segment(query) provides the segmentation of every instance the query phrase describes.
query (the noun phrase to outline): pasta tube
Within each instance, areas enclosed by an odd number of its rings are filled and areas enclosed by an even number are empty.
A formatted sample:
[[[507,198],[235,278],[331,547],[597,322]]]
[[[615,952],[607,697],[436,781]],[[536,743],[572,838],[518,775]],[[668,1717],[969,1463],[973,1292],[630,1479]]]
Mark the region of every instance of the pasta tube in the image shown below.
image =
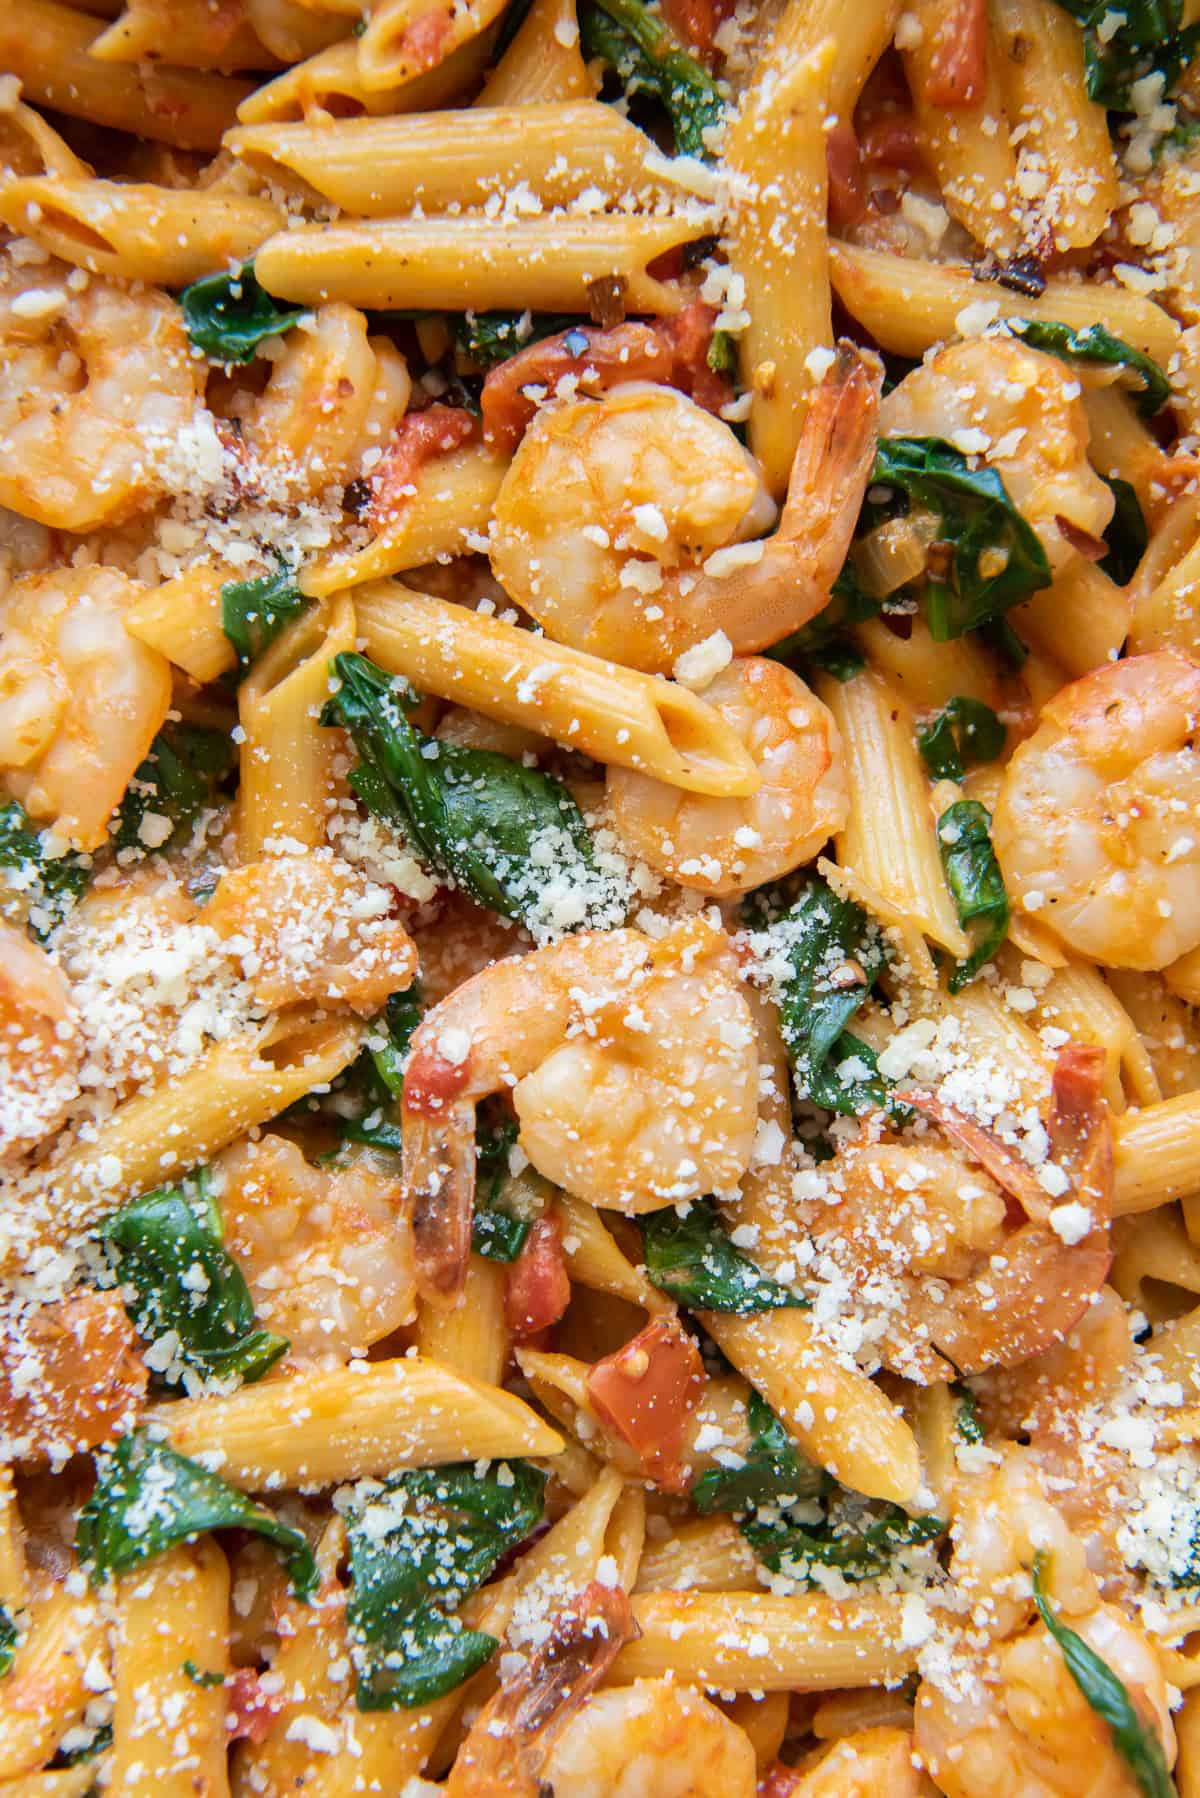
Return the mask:
[[[405,675],[418,687],[502,721],[522,725],[602,761],[640,769],[685,790],[735,797],[753,791],[759,779],[746,749],[712,709],[685,688],[619,666],[392,583],[364,589],[356,599],[358,630],[372,658],[392,673]]]

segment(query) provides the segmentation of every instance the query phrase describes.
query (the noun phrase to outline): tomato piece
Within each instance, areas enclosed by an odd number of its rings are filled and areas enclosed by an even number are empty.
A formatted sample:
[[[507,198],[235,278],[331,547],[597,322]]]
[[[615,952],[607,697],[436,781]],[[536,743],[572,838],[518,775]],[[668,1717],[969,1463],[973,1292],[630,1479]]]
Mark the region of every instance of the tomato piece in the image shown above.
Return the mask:
[[[371,477],[371,496],[366,512],[366,522],[376,532],[411,496],[407,491],[426,462],[437,456],[450,453],[471,439],[478,430],[478,420],[464,408],[435,404],[422,411],[410,412],[402,419]]]
[[[923,98],[931,105],[947,109],[963,109],[977,104],[982,98],[986,80],[986,56],[988,36],[987,0],[955,0],[942,20],[937,43],[925,82]]]
[[[130,1429],[144,1397],[149,1375],[137,1347],[137,1335],[117,1292],[81,1289],[64,1300],[44,1305],[18,1324],[0,1362],[0,1422],[8,1438],[23,1439],[22,1458],[37,1459],[69,1450],[79,1453]]]
[[[840,121],[826,137],[826,157],[828,176],[828,204],[831,229],[840,235],[850,229],[859,221],[865,209],[865,198],[862,185],[862,163],[859,143],[853,124],[848,121]]]
[[[281,1713],[287,1702],[287,1692],[267,1692],[263,1690],[258,1672],[250,1668],[241,1668],[233,1675],[226,1688],[228,1696],[226,1727],[229,1741],[246,1739],[256,1744],[262,1743],[269,1734],[277,1716]]]
[[[734,0],[663,0],[663,18],[676,37],[706,58],[712,55],[717,30],[734,9]]]
[[[606,1428],[626,1442],[639,1458],[644,1475],[666,1491],[681,1492],[687,1490],[682,1458],[691,1417],[701,1400],[706,1381],[698,1346],[676,1317],[655,1319],[621,1348],[594,1364],[586,1381],[589,1401]]]
[[[559,1321],[570,1302],[571,1290],[564,1257],[561,1221],[556,1214],[540,1217],[532,1225],[522,1250],[508,1272],[504,1301],[505,1323],[517,1341],[524,1342]]]

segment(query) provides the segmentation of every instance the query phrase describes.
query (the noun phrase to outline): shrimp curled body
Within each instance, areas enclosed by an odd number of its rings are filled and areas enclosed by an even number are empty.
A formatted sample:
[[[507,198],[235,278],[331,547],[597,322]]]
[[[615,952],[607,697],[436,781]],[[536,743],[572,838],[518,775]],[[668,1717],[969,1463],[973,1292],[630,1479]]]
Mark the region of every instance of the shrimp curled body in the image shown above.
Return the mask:
[[[759,790],[746,801],[693,795],[636,771],[613,767],[608,770],[607,795],[616,829],[627,845],[651,867],[684,886],[713,895],[739,894],[779,877],[811,860],[846,820],[848,798],[841,739],[831,714],[795,674],[781,664],[758,657],[734,661],[704,689],[703,697],[735,731],[751,752],[762,778]]]
[[[419,1287],[428,1299],[453,1300],[465,1275],[473,1205],[475,1105],[488,1094],[509,1090],[520,1127],[519,1143],[539,1173],[592,1204],[637,1213],[732,1188],[748,1167],[756,1126],[757,1058],[752,1021],[726,938],[707,924],[679,925],[659,941],[630,929],[578,936],[486,968],[429,1011],[413,1039],[402,1099],[405,1198],[413,1220]]]
[[[993,822],[993,842],[1013,901],[1051,928],[1069,948],[1106,966],[1158,970],[1200,945],[1200,838],[1190,826],[1200,808],[1200,755],[1195,742],[1200,719],[1200,666],[1170,650],[1135,656],[1097,669],[1061,690],[1044,706],[1037,732],[1018,748],[1007,768]]]
[[[543,408],[520,445],[497,498],[491,551],[494,572],[507,591],[559,642],[649,672],[669,672],[679,655],[722,629],[739,655],[776,643],[824,608],[849,546],[875,453],[876,375],[858,352],[844,347],[834,368],[817,390],[804,426],[778,531],[766,541],[751,543],[771,522],[774,510],[755,464],[727,427],[674,389],[641,382],[618,386],[600,401],[577,401]]]

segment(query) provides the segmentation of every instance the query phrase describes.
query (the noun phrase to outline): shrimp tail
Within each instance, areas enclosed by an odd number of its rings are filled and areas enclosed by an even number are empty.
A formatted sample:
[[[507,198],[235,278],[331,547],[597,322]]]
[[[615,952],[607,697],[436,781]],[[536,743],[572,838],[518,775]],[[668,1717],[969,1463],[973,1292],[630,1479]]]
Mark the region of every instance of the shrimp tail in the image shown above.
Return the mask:
[[[413,1232],[415,1278],[419,1296],[434,1306],[448,1308],[455,1303],[464,1288],[471,1246],[475,1180],[474,1103],[456,1099],[434,1116],[408,1107],[407,1098],[402,1113],[402,1173],[404,1204]]]
[[[814,582],[827,595],[845,563],[873,466],[876,451],[882,369],[877,357],[842,339],[837,346],[836,360],[813,395],[793,461],[787,495],[775,541],[782,543],[794,542],[804,546]]]

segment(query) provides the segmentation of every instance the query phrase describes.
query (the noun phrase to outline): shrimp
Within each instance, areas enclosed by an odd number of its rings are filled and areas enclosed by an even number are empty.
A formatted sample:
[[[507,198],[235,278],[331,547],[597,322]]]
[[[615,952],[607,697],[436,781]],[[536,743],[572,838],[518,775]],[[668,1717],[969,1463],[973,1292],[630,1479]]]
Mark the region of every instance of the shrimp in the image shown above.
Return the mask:
[[[0,1423],[12,1458],[61,1461],[74,1454],[125,1433],[137,1418],[149,1377],[136,1345],[136,1335],[117,1291],[79,1290],[67,1298],[7,1321],[7,1336],[0,1358]]]
[[[1079,954],[1108,966],[1146,971],[1159,970],[1200,945],[1200,835],[1193,826],[1200,809],[1200,758],[1195,737],[1200,720],[1200,666],[1173,650],[1162,650],[1099,667],[1061,690],[1043,707],[1038,728],[1016,751],[1006,769],[993,819],[993,841],[1011,899]]]
[[[535,617],[553,639],[647,672],[669,672],[680,654],[722,630],[738,655],[753,652],[783,638],[824,608],[849,547],[873,461],[878,403],[876,369],[851,346],[843,346],[833,369],[816,391],[805,422],[778,531],[764,542],[747,542],[767,529],[775,512],[756,464],[728,428],[672,388],[641,383],[618,386],[603,399],[551,405],[539,412],[515,455],[496,499],[491,550],[492,568],[508,594]]]
[[[1089,426],[1077,375],[1056,358],[1027,348],[1015,337],[971,338],[943,350],[907,375],[880,405],[880,423],[883,436],[941,436],[964,448],[970,444],[1001,477],[1015,506],[1037,534],[1055,574],[1077,556],[1079,537],[1099,541],[1112,518],[1113,494],[1088,463]]]
[[[748,1736],[696,1691],[665,1679],[640,1680],[632,1686],[595,1690],[623,1644],[637,1633],[621,1589],[592,1584],[557,1619],[550,1637],[515,1680],[486,1705],[462,1745],[447,1785],[447,1798],[724,1798],[753,1798],[756,1780],[755,1752]]]
[[[127,634],[123,616],[140,591],[136,584],[115,570],[97,567],[62,569],[14,580],[0,603],[0,780],[33,818],[51,824],[56,834],[78,848],[94,850],[105,841],[108,820],[166,715],[171,699],[171,673],[167,659]]]
[[[92,276],[80,290],[77,272],[59,264],[8,265],[0,276],[0,504],[57,529],[79,532],[122,521],[153,503],[165,488],[161,462],[194,414],[200,380],[175,303],[150,288],[137,292]]]
[[[982,1483],[956,1523],[951,1572],[969,1608],[971,1627],[967,1642],[979,1658],[942,1687],[926,1679],[916,1696],[915,1746],[946,1798],[1005,1798],[1018,1791],[1026,1798],[1129,1798],[1136,1785],[1108,1727],[1083,1696],[1047,1627],[1033,1616],[1028,1570],[1039,1553],[1048,1556],[1054,1612],[1120,1677],[1138,1711],[1159,1737],[1168,1765],[1175,1756],[1166,1682],[1156,1647],[1113,1605],[1102,1603],[1084,1551],[1046,1495],[1044,1483],[1027,1452],[1011,1446],[998,1469]]]
[[[308,498],[349,477],[355,468],[370,414],[376,405],[379,368],[363,314],[348,305],[337,303],[322,307],[281,341],[265,391],[248,403],[243,420],[245,440],[254,461],[263,469],[274,469],[283,477],[291,497]]]
[[[848,799],[841,739],[832,715],[800,679],[781,664],[760,658],[735,659],[710,682],[702,695],[749,748],[763,781],[749,800],[721,799],[686,793],[644,774],[611,766],[607,775],[607,797],[614,825],[627,846],[649,866],[682,885],[707,894],[727,895],[745,892],[807,863],[846,821]]]
[[[658,941],[631,929],[581,935],[489,966],[428,1012],[414,1037],[403,1092],[404,1185],[415,1234],[419,1290],[434,1302],[450,1302],[461,1288],[469,1248],[473,1197],[475,1106],[486,1095],[509,1089],[519,1123],[519,1144],[541,1175],[592,1204],[635,1214],[733,1187],[748,1165],[756,1129],[757,1057],[752,1019],[726,936],[696,919],[672,928]]]
[[[913,1763],[913,1743],[910,1731],[896,1727],[881,1726],[858,1730],[840,1739],[802,1774],[785,1771],[768,1791],[780,1798],[920,1798],[925,1790],[919,1769]]]
[[[392,890],[367,880],[347,864],[324,855],[311,854],[264,860],[224,874],[204,914],[204,921],[241,957],[256,1000],[269,1010],[306,998],[347,1005],[364,1015],[377,1011],[390,994],[409,985],[417,968],[417,951],[405,928],[389,915],[393,902]]]
[[[220,1205],[227,1243],[247,1279],[260,1321],[289,1338],[293,1354],[302,1357],[335,1357],[339,1362],[361,1353],[415,1316],[411,1231],[400,1209],[398,1183],[374,1169],[369,1153],[337,1171],[312,1167],[293,1142],[268,1134],[256,1142],[242,1142],[224,1153],[217,1164],[221,1178]]]
[[[1061,1236],[1049,1200],[1028,1167],[986,1131],[925,1094],[903,1096],[937,1120],[956,1144],[867,1142],[848,1146],[820,1173],[821,1196],[800,1201],[799,1213],[812,1231],[817,1247],[882,1310],[876,1347],[885,1364],[914,1381],[929,1383],[1024,1361],[1062,1339],[1103,1284],[1111,1261],[1108,1226],[1111,1209],[1111,1133],[1106,1108],[1099,1094],[1104,1052],[1073,1047],[1058,1058],[1048,1130],[1052,1160],[1068,1178]],[[1014,1229],[1008,1222],[1011,1199],[1027,1213]],[[958,1150],[964,1147],[981,1168],[968,1168]]]
[[[61,1126],[79,1090],[77,1075],[81,1051],[68,986],[57,966],[19,931],[0,920],[0,1064],[5,1103],[0,1108],[0,1163],[9,1155],[34,1147]]]

